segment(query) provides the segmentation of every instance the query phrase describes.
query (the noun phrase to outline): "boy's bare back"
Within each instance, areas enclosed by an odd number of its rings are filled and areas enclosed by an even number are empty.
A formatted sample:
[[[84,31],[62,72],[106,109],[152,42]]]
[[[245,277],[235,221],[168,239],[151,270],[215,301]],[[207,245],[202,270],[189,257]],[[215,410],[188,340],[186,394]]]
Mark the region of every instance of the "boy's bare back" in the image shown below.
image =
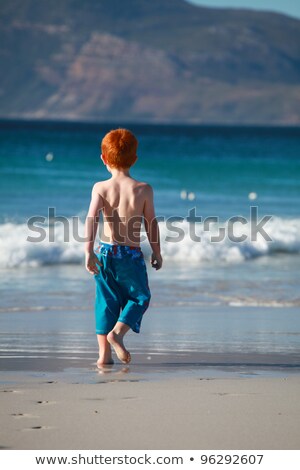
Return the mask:
[[[140,246],[140,236],[141,226],[143,218],[147,219],[150,223],[155,216],[153,204],[153,192],[151,186],[143,182],[140,182],[127,175],[122,174],[114,176],[108,180],[96,183],[93,189],[93,194],[99,210],[102,210],[103,218],[103,224],[101,236],[101,240],[107,243],[115,243],[132,246]]]

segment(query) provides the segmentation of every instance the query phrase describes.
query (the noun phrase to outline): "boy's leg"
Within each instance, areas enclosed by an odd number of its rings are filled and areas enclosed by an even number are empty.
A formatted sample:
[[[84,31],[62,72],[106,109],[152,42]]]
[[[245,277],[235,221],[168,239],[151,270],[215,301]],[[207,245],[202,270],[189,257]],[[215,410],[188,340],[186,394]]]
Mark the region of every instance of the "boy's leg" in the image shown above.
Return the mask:
[[[99,358],[97,362],[97,367],[107,364],[113,364],[114,362],[111,355],[111,346],[107,339],[107,333],[112,330],[118,319],[120,312],[120,303],[116,291],[112,286],[114,280],[111,276],[110,267],[110,261],[104,256],[100,257],[101,264],[99,274],[94,276],[96,283],[95,313],[96,327],[96,332],[99,348]]]
[[[111,352],[111,348],[110,344],[107,340],[107,335],[103,335],[97,334],[97,338],[99,347],[99,358],[97,362],[97,366],[101,366],[106,365],[113,364],[114,362],[112,358]]]
[[[126,350],[123,342],[123,338],[130,328],[137,333],[139,332],[143,314],[147,310],[151,296],[149,288],[147,272],[145,262],[143,256],[139,250],[134,251],[130,248],[131,255],[126,257],[126,263],[122,260],[116,260],[118,275],[118,288],[122,299],[121,304],[122,310],[118,320],[112,330],[108,333],[107,338],[108,342],[112,345],[119,359],[124,363],[128,364],[131,360],[130,352]]]
[[[115,351],[117,356],[123,363],[127,364],[131,361],[131,357],[129,351],[127,351],[124,345],[123,340],[124,335],[130,330],[129,326],[123,322],[117,321],[113,329],[109,332],[107,336],[107,340],[113,347]]]

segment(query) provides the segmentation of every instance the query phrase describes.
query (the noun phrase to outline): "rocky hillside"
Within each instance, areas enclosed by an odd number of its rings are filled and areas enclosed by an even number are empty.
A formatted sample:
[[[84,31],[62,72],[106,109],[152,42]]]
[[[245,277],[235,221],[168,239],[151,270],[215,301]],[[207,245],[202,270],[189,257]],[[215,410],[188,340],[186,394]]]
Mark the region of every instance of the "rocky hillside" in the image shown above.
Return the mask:
[[[0,117],[116,121],[263,124],[300,124],[300,21],[284,15],[251,10],[213,9],[195,6],[181,0],[69,0],[0,0]]]

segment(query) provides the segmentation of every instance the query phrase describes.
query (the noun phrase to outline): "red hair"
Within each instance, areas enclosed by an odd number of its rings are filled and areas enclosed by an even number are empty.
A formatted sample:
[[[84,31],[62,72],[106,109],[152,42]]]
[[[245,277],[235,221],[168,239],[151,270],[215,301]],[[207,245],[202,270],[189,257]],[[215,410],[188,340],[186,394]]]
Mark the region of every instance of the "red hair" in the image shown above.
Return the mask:
[[[136,159],[136,154],[137,150],[138,142],[136,138],[133,133],[126,129],[117,129],[109,132],[103,139],[101,145],[102,155],[104,156],[107,163],[111,168],[119,168],[124,169],[128,168],[132,166]]]

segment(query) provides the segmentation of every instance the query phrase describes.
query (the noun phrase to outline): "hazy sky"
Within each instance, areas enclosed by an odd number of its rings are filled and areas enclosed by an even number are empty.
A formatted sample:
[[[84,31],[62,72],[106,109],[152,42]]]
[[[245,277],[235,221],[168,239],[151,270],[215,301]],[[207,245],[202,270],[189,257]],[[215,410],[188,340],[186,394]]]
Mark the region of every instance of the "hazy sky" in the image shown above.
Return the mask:
[[[186,0],[192,3],[205,6],[218,7],[230,7],[247,8],[267,10],[275,11],[284,13],[295,17],[300,18],[300,0]]]

